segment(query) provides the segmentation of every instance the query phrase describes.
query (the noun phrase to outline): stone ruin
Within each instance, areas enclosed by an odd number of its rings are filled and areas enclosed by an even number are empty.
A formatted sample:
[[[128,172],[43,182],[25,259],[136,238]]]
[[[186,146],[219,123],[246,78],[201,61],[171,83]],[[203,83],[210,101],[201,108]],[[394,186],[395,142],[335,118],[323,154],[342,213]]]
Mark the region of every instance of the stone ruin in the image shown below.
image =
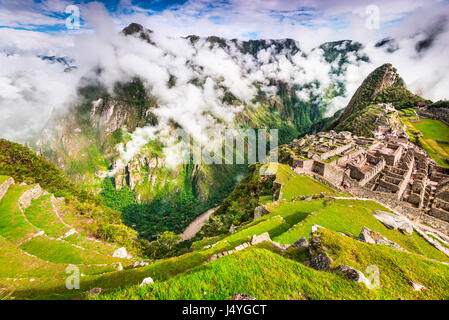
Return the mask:
[[[314,135],[308,135],[300,139],[294,140],[291,144],[282,147],[284,152],[288,152],[293,170],[297,173],[303,173],[311,175],[322,181],[332,185],[337,189],[350,191],[354,188],[366,190],[368,194],[374,192],[400,202],[402,206],[418,209],[423,213],[444,221],[449,222],[449,168],[440,167],[420,148],[413,144],[409,140],[399,136],[391,136],[381,139],[352,136],[350,132],[339,132],[331,131]]]

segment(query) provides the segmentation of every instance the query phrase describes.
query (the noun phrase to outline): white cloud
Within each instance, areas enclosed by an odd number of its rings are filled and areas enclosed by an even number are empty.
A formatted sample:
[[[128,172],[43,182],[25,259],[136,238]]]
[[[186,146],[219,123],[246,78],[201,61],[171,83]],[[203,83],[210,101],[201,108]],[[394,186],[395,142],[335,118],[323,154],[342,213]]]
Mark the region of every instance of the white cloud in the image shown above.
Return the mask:
[[[201,131],[213,126],[222,127],[231,122],[241,106],[222,105],[224,90],[216,84],[221,84],[241,100],[248,103],[256,92],[252,82],[262,82],[267,93],[273,93],[275,88],[269,86],[268,78],[273,78],[301,86],[316,80],[322,85],[300,90],[296,94],[306,102],[311,95],[322,95],[330,84],[338,80],[346,84],[347,96],[334,98],[330,103],[327,116],[345,106],[365,76],[376,67],[389,61],[394,64],[411,88],[433,99],[446,97],[448,63],[444,56],[449,41],[446,30],[432,49],[422,54],[413,53],[416,42],[424,33],[418,33],[428,24],[420,25],[422,21],[434,21],[431,10],[424,19],[410,17],[395,32],[400,36],[400,50],[391,55],[373,47],[372,39],[377,39],[381,32],[370,33],[363,41],[368,44],[367,50],[374,63],[346,64],[346,73],[337,78],[329,76],[330,65],[324,61],[321,50],[309,49],[325,40],[355,37],[362,38],[361,28],[332,29],[328,19],[347,15],[353,27],[363,22],[363,16],[347,2],[328,2],[317,5],[307,1],[292,2],[274,1],[250,2],[231,1],[229,5],[217,6],[205,10],[205,2],[190,1],[185,5],[149,16],[146,11],[134,7],[130,14],[127,10],[129,3],[123,2],[118,13],[111,18],[102,5],[97,3],[83,5],[81,13],[89,26],[95,27],[95,32],[45,34],[38,32],[0,28],[0,50],[7,53],[0,56],[1,65],[8,67],[0,69],[0,110],[3,116],[0,120],[0,135],[9,139],[22,141],[41,128],[54,110],[64,110],[74,101],[76,88],[81,77],[92,72],[93,67],[101,67],[102,72],[99,78],[111,91],[116,81],[126,81],[137,76],[141,78],[146,88],[157,101],[160,108],[155,111],[160,120],[160,127],[151,129],[147,128],[136,130],[132,143],[122,150],[125,160],[129,158],[156,129],[163,133],[170,119],[175,121],[198,140],[208,141]],[[257,31],[261,38],[279,38],[290,37],[298,40],[297,44],[303,51],[289,58],[285,53],[276,54],[273,46],[259,52],[257,58],[241,54],[232,43],[228,50],[218,47],[210,48],[208,43],[201,39],[193,47],[188,40],[178,37],[190,34],[226,36],[230,38]],[[117,26],[135,19],[157,30],[151,36],[155,46],[135,38],[118,35]],[[386,4],[378,3],[382,12],[389,8],[388,16],[380,20],[385,21],[402,16],[424,4],[415,0],[409,7],[399,0]],[[77,71],[64,74],[62,65],[47,63],[35,57],[39,55],[71,56],[76,60]],[[53,0],[42,3],[47,9],[60,10],[65,5]],[[414,38],[405,37],[403,30],[417,30]],[[217,24],[211,18],[220,15],[224,17],[224,23]],[[201,88],[190,83],[196,78],[205,83]],[[171,74],[177,80],[172,88],[167,85]],[[321,19],[313,15],[317,11],[322,13]],[[300,7],[309,8],[299,12]],[[304,51],[308,57],[301,56]]]

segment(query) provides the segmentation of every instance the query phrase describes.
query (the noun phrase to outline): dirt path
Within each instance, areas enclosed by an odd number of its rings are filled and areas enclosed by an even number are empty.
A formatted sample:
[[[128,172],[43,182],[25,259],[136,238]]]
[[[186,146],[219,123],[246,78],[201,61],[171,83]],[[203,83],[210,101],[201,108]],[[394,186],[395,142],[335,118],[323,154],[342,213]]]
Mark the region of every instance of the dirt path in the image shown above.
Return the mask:
[[[196,233],[200,231],[201,227],[207,222],[211,214],[216,211],[219,207],[215,207],[205,212],[199,216],[185,229],[183,233],[180,234],[182,240],[188,240],[192,238],[196,235]]]

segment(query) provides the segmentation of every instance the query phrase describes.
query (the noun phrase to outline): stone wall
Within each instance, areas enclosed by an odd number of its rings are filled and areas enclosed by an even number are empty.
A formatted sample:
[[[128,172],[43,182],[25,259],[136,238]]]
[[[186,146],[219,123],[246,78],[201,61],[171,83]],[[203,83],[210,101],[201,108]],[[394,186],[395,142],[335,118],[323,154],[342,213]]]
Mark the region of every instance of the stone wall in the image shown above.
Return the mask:
[[[294,159],[293,162],[293,167],[299,167],[301,168],[305,171],[312,171],[312,167],[313,167],[314,160],[310,159],[304,160]]]
[[[340,154],[348,150],[353,147],[351,143],[340,146],[339,146],[333,149],[323,153],[320,157],[321,160],[325,160],[334,156],[338,154]]]
[[[403,194],[408,184],[409,184],[410,178],[413,172],[414,163],[415,163],[414,157],[413,156],[409,164],[408,162],[408,167],[406,175],[404,177],[403,181],[401,182],[397,196],[398,200],[401,200]]]
[[[371,179],[372,179],[380,172],[385,168],[386,163],[384,159],[382,158],[372,169],[365,173],[363,179],[359,181],[359,184],[362,186],[366,185]]]
[[[37,184],[23,193],[18,200],[19,203],[22,209],[25,209],[30,206],[32,200],[34,200],[40,198],[43,194],[44,193],[39,184]]]
[[[9,188],[13,183],[14,185],[14,179],[10,177],[11,178],[6,179],[0,186],[0,201],[6,193]]]
[[[331,164],[336,165],[338,165],[346,162],[360,155],[360,154],[364,153],[364,150],[360,148],[357,148],[357,149],[346,154],[332,162]]]
[[[364,179],[365,177],[365,173],[358,167],[351,164],[348,164],[348,168],[350,169],[350,177],[358,181],[360,181]]]
[[[325,167],[324,178],[326,179],[332,183],[332,184],[340,186],[342,184],[344,177],[344,171],[338,168],[328,165]]]
[[[404,202],[397,199],[394,194],[383,193],[381,192],[376,192],[366,189],[359,187],[352,187],[350,190],[351,193],[358,197],[371,199],[376,201],[395,211],[396,211],[413,221],[427,225],[449,236],[449,223],[440,219],[434,217],[425,213],[421,210],[417,208],[412,207]]]
[[[436,207],[432,207],[429,212],[430,215],[439,219],[449,222],[449,212],[442,209]]]

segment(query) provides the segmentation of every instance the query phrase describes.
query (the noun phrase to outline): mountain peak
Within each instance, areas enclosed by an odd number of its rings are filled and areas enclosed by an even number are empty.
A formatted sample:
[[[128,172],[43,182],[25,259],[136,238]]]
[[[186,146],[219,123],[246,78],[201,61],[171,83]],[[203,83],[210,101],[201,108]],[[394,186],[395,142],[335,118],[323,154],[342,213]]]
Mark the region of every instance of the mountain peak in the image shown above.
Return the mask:
[[[150,43],[152,43],[150,36],[153,32],[152,30],[144,28],[143,26],[137,23],[131,23],[121,31],[126,36],[132,35],[136,35],[138,36],[142,39]]]
[[[358,118],[363,117],[364,112],[373,107],[382,108],[387,105],[390,105],[397,109],[407,108],[416,106],[423,102],[427,104],[432,102],[409,91],[406,86],[403,79],[399,75],[396,68],[390,63],[386,63],[377,68],[367,76],[355,93],[339,119],[333,126],[338,131],[344,130],[353,131],[354,121]]]
[[[393,85],[399,80],[401,86],[403,84],[402,80],[397,72],[397,69],[393,67],[391,63],[386,63],[371,72],[354,94],[344,112],[339,120],[340,122],[346,120],[350,115],[363,109],[374,100],[379,93]]]

